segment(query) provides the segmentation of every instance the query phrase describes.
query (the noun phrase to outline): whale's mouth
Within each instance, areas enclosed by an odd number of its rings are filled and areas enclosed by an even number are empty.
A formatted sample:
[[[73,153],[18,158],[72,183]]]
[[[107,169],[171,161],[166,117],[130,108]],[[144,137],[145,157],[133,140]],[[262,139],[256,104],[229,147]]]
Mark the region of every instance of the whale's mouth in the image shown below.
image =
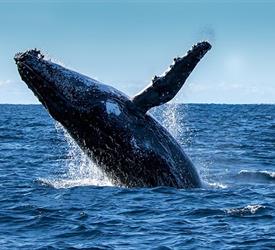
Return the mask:
[[[32,50],[28,50],[25,52],[20,52],[15,55],[14,59],[16,63],[20,74],[22,78],[29,79],[26,82],[28,86],[32,81],[34,78],[39,77],[39,74],[37,74],[31,65],[34,64],[42,63],[43,58],[44,60],[44,55],[39,51],[41,50],[34,49]]]
[[[39,51],[41,50],[34,49],[32,50],[28,50],[25,52],[20,52],[15,55],[14,59],[17,65],[21,77],[25,77],[30,79],[28,80],[31,80],[35,77],[39,77],[39,74],[35,72],[35,71],[32,66],[32,65],[41,63],[42,65],[44,57],[44,55]],[[29,85],[29,81],[25,82]]]
[[[36,83],[44,81],[46,79],[42,79],[39,75],[33,68],[31,65],[34,64],[42,63],[42,61],[44,57],[39,50],[35,49],[31,50],[29,50],[25,52],[20,52],[15,55],[14,59],[17,65],[20,74],[22,78],[30,88],[32,88],[35,80]]]
[[[44,99],[41,94],[41,93],[43,91],[39,90],[39,86],[44,85],[42,84],[38,84],[43,81],[40,77],[30,66],[25,63],[21,61],[17,60],[16,63],[20,74],[22,79],[32,91],[38,98],[41,103],[45,106],[46,106],[46,102],[45,104]]]
[[[39,51],[35,49],[36,50],[30,50],[23,53],[17,53],[14,58],[18,68],[18,70],[22,79],[38,98],[41,103],[45,106],[47,107],[47,103],[46,103],[42,94],[46,90],[42,88],[45,87],[50,88],[51,84],[44,79],[32,68],[28,62],[29,61],[30,61],[38,63],[40,62],[36,60],[40,60],[44,58],[44,57]]]
[[[28,86],[29,87],[36,93],[34,94],[39,94],[39,93],[34,86],[34,82],[40,82],[38,81],[43,79],[39,79],[40,77],[30,66],[23,62],[18,61],[17,64],[18,70],[21,76],[24,81]]]
[[[54,81],[53,81],[48,77],[43,77],[43,70],[45,70],[45,65],[49,62],[44,59],[44,55],[37,49],[32,49],[34,50],[29,50],[23,53],[17,53],[14,58],[18,68],[18,70],[22,79],[27,85],[39,100],[48,110],[56,111],[59,110],[60,112],[65,103],[67,104],[66,99],[62,92],[58,90]]]

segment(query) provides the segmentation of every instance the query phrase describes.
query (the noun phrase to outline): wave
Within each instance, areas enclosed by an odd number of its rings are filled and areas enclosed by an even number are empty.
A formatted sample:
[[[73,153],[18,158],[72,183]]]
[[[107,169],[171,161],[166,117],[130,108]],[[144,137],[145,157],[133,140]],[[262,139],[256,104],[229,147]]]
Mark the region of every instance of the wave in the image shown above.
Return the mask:
[[[240,217],[254,215],[259,213],[263,211],[266,207],[264,205],[256,204],[254,205],[248,205],[244,207],[236,208],[232,208],[228,209],[227,208],[225,212],[229,215],[236,216],[242,216]]]
[[[198,208],[187,212],[187,215],[201,216],[205,217],[220,216],[224,216],[245,217],[268,217],[272,216],[265,213],[264,213],[266,209],[266,206],[259,204],[256,204],[252,205],[248,205],[243,207],[231,208],[224,208],[226,209],[218,208]]]
[[[275,182],[275,172],[269,171],[256,171],[242,170],[237,174],[236,178],[237,178],[243,181],[264,182]]]

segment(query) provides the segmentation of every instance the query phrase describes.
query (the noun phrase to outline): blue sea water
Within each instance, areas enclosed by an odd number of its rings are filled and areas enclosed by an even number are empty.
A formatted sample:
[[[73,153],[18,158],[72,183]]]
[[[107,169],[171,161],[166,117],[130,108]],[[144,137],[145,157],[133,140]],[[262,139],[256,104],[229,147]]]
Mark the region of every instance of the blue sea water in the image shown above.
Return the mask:
[[[275,249],[275,105],[168,105],[157,108],[152,113],[179,141],[196,166],[204,183],[204,188],[184,190],[164,187],[130,189],[112,186],[110,181],[87,159],[60,126],[54,122],[41,105],[0,105],[0,249],[7,249],[229,249]]]

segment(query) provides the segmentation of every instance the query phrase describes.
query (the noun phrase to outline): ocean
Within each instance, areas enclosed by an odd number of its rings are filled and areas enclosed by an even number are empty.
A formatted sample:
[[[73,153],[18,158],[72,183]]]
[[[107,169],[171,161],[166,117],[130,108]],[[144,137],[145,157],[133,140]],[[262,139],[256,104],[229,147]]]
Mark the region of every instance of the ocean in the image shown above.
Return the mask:
[[[180,143],[197,168],[205,187],[196,189],[178,189],[165,187],[147,188],[127,188],[114,186],[81,151],[60,125],[53,120],[41,105],[0,105],[0,249],[157,249],[161,250],[172,249],[275,249],[275,105],[226,105],[204,104],[171,104],[156,108],[150,113],[167,128]]]

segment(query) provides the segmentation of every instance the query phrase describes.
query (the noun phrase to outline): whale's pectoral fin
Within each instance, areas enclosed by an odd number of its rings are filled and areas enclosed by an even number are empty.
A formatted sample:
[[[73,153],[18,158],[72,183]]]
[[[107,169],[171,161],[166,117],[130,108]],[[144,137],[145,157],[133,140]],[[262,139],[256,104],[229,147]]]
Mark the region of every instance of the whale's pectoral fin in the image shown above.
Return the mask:
[[[165,103],[171,100],[177,93],[179,91],[190,74],[200,60],[206,53],[207,51],[211,49],[211,45],[205,41],[197,44],[192,47],[187,53],[184,57],[174,59],[174,64],[170,66],[170,70],[165,72],[164,76],[159,77],[155,76],[152,81],[152,83],[141,92],[134,97],[132,101],[137,106],[145,113],[151,108]]]

